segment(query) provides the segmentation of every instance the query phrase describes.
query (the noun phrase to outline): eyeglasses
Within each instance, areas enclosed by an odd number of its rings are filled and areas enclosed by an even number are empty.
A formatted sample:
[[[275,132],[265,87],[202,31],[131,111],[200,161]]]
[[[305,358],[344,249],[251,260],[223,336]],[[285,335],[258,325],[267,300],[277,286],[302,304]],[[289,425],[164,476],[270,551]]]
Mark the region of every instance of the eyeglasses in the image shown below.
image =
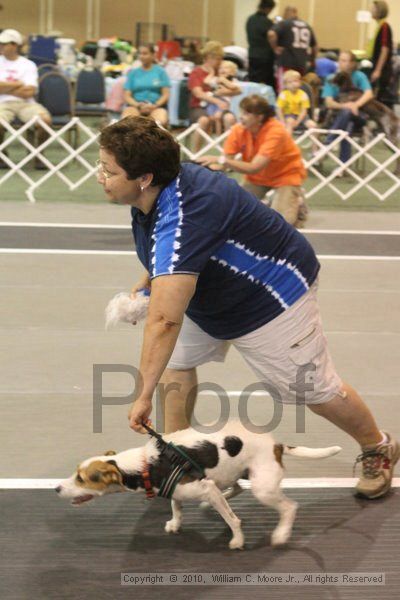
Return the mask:
[[[100,160],[98,160],[100,159],[96,160],[95,165],[97,169],[97,171],[103,178],[107,180],[111,178],[114,175],[110,174],[106,169],[105,170]]]

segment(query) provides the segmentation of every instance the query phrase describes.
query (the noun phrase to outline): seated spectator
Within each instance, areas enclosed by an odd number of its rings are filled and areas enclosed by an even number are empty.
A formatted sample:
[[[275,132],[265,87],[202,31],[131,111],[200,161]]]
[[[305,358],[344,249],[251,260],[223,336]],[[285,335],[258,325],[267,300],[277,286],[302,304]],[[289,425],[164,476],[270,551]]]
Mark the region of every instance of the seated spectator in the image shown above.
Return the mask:
[[[202,65],[194,68],[188,79],[188,87],[191,92],[190,103],[190,113],[189,117],[191,123],[198,123],[200,128],[207,132],[209,132],[212,123],[211,118],[207,113],[207,104],[214,104],[219,110],[224,111],[229,109],[229,104],[221,98],[209,95],[212,91],[211,86],[204,81],[209,76],[216,77],[223,58],[224,52],[222,44],[216,41],[208,41],[202,50],[203,61]],[[198,152],[202,143],[202,137],[195,131],[193,146],[194,152]]]
[[[283,215],[286,220],[293,225],[300,227],[306,219],[307,211],[302,184],[306,176],[306,172],[300,150],[282,124],[274,116],[274,110],[263,97],[256,95],[251,95],[242,99],[240,105],[241,111],[240,124],[234,125],[224,144],[224,156],[202,156],[197,161],[205,166],[215,165],[216,168],[227,168],[245,174],[246,178],[243,187],[262,201],[269,203],[265,197],[268,191],[275,190],[272,200],[272,207]],[[238,153],[242,155],[241,159],[234,158]]]
[[[301,74],[294,70],[289,70],[283,74],[284,90],[278,95],[276,111],[278,119],[283,123],[290,134],[299,127],[302,126],[308,129],[316,128],[317,124],[309,117],[310,100],[305,91],[301,89]]]
[[[219,68],[217,77],[210,75],[205,79],[205,83],[213,88],[214,92],[210,92],[209,95],[220,98],[226,102],[230,107],[230,97],[236,95],[240,95],[241,91],[238,81],[235,77],[238,69],[237,65],[231,61],[226,60],[221,63]],[[223,131],[230,129],[236,122],[236,116],[228,109],[222,112],[217,105],[208,102],[206,109],[207,115],[211,117],[215,127],[215,133],[220,136]]]
[[[332,83],[333,76],[330,76],[324,85],[322,94],[327,109],[334,110],[336,115],[330,129],[347,131],[351,134],[355,127],[359,127],[365,125],[365,120],[362,114],[362,109],[363,105],[373,98],[373,94],[370,83],[366,75],[357,69],[357,63],[355,55],[349,51],[342,51],[339,57],[338,72],[350,73],[353,86],[363,92],[361,96],[355,101],[341,103],[338,101],[340,91],[338,86]],[[351,144],[346,140],[341,141],[339,157],[342,162],[347,162],[351,156]],[[329,144],[337,137],[333,134],[329,134],[325,143]]]
[[[34,100],[38,85],[38,72],[35,63],[20,55],[20,50],[23,44],[23,37],[19,32],[13,29],[4,29],[0,35],[0,118],[9,123],[18,118],[21,122],[26,123],[36,116],[40,117],[47,125],[51,125],[51,117],[48,111]],[[37,125],[37,144],[42,144],[48,137],[47,132],[41,127]],[[40,169],[47,168],[39,159],[35,159],[35,168]],[[0,144],[4,141],[4,128],[0,126]],[[9,168],[5,161],[0,159],[0,168]],[[7,150],[2,151],[7,155]]]
[[[128,116],[149,116],[165,127],[168,123],[168,114],[166,108],[168,102],[170,82],[168,75],[162,67],[156,63],[155,50],[151,44],[139,46],[139,59],[141,63],[141,67],[133,69],[128,73],[126,81],[124,85],[126,107],[121,118]]]

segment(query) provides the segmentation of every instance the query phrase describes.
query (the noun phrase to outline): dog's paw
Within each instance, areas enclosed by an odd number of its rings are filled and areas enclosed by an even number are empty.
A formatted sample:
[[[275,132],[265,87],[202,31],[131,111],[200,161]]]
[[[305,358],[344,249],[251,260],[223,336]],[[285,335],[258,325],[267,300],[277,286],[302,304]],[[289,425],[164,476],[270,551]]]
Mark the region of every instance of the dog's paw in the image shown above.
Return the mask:
[[[172,519],[168,521],[167,521],[165,525],[165,532],[170,533],[178,533],[180,529],[181,525],[181,523],[176,520]]]
[[[290,537],[291,531],[286,528],[279,528],[279,527],[273,531],[271,535],[271,545],[275,547],[276,546],[278,546],[286,544]]]
[[[230,540],[229,544],[229,548],[232,550],[237,550],[235,549],[243,550],[244,544],[244,536],[241,534],[237,535],[236,535]]]

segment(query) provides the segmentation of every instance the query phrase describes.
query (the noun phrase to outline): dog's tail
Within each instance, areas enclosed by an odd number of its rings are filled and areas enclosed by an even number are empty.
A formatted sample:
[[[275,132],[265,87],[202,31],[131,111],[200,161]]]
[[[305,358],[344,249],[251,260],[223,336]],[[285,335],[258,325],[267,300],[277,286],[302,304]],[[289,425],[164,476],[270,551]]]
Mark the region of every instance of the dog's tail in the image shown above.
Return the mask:
[[[342,448],[338,446],[334,446],[322,448],[312,448],[301,446],[288,446],[283,444],[282,447],[284,455],[289,455],[298,457],[311,458],[324,458],[335,455],[340,452]]]

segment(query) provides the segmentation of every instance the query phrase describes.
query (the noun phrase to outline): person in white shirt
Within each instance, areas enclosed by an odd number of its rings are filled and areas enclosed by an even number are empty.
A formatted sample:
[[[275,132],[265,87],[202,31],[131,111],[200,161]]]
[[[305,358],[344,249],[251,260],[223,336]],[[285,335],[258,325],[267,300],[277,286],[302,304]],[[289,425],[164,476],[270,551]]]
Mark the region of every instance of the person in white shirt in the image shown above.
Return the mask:
[[[0,118],[9,123],[16,118],[25,123],[35,116],[39,116],[46,124],[51,125],[51,117],[46,108],[36,102],[34,98],[38,85],[38,72],[35,63],[20,55],[20,48],[23,43],[22,35],[14,29],[5,29],[0,34]],[[43,128],[37,126],[37,142],[40,146],[47,137],[47,133]],[[0,145],[3,141],[5,132],[0,123]],[[35,168],[46,168],[38,159],[35,163]],[[4,161],[0,159],[0,169],[9,167]]]

